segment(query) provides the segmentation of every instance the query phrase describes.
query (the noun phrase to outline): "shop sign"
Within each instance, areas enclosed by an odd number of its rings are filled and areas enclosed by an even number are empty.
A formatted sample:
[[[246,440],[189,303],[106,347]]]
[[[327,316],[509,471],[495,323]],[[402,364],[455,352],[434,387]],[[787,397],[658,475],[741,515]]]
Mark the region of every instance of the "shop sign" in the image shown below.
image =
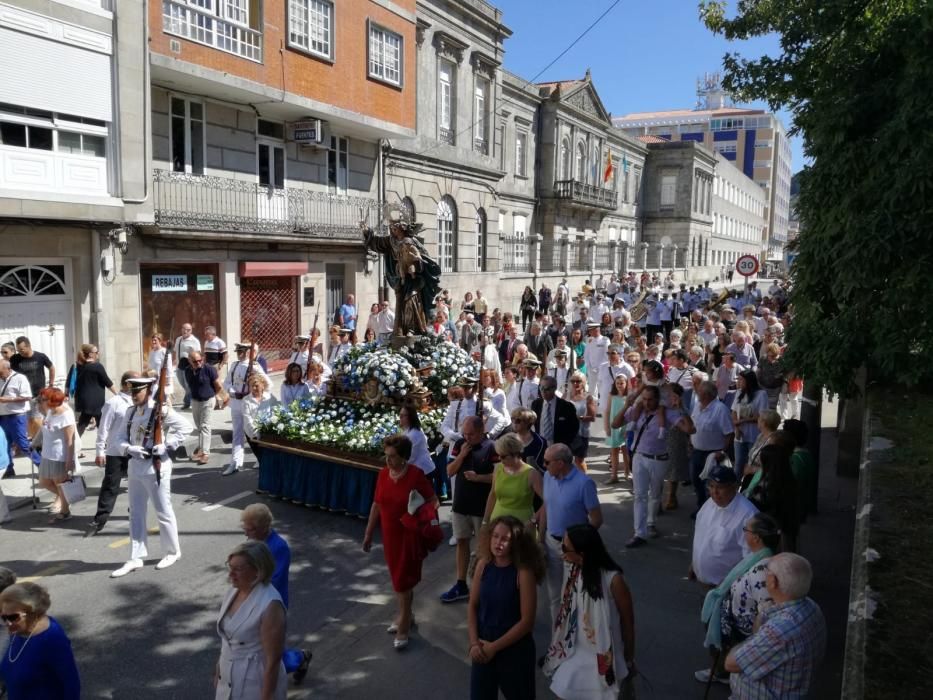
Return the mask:
[[[152,274],[152,292],[186,292],[188,287],[186,274]]]
[[[197,274],[196,287],[197,291],[214,291],[214,276],[210,274]]]

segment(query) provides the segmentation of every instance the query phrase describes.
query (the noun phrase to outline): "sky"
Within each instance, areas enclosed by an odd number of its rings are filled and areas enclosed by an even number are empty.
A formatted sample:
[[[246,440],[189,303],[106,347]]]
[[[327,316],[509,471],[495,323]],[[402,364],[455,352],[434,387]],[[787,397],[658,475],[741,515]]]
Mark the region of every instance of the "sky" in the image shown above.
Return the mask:
[[[696,101],[696,79],[706,72],[721,71],[723,55],[736,51],[745,57],[755,58],[768,53],[776,56],[779,49],[777,38],[773,36],[746,42],[729,42],[708,30],[699,19],[696,0],[621,0],[617,6],[578,43],[534,81],[581,79],[587,68],[591,69],[593,83],[606,109],[616,117],[633,112],[694,108]],[[532,79],[615,1],[608,0],[488,0],[503,11],[503,22],[514,33],[505,43],[505,68],[525,79]],[[804,163],[801,138],[797,136],[791,140],[793,161],[792,172],[800,170]],[[791,128],[790,116],[786,113],[778,113],[786,129]],[[746,106],[768,109],[765,103],[752,103]]]

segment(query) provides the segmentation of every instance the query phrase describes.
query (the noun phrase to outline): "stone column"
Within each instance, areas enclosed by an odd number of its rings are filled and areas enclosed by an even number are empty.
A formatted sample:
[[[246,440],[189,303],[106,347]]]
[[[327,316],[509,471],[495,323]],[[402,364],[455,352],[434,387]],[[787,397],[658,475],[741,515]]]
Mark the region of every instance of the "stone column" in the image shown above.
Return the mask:
[[[561,270],[565,275],[569,274],[569,238],[566,236],[561,236],[559,241],[560,249],[560,258],[559,256]]]
[[[663,258],[664,246],[661,242],[654,245],[656,245],[658,252],[657,262],[657,266],[658,276],[661,278],[663,269]]]
[[[621,255],[619,268],[623,277],[628,274],[629,256],[629,244],[627,240],[620,243]]]
[[[527,237],[528,243],[528,247],[527,251],[529,267],[529,272],[536,273],[541,269],[540,260],[542,249],[543,236],[540,234],[532,234]]]
[[[643,242],[640,244],[641,248],[641,267],[643,271],[647,271],[648,265],[647,266],[649,244],[647,242]]]
[[[612,272],[616,273],[618,275],[620,267],[619,262],[619,242],[614,240],[609,242],[609,266]]]
[[[584,240],[584,244],[586,247],[586,257],[590,274],[590,278],[595,284],[596,274],[596,239],[594,238]]]

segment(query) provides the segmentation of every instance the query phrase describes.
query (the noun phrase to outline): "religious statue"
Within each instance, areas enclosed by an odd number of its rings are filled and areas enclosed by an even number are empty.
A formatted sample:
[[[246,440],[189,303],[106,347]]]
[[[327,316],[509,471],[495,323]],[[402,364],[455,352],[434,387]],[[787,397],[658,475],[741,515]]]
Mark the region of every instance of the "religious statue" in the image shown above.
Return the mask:
[[[435,298],[440,288],[440,267],[430,256],[425,247],[415,236],[421,229],[421,224],[411,224],[399,210],[392,210],[389,216],[389,236],[378,236],[361,221],[366,249],[383,254],[385,263],[385,276],[387,284],[394,289],[396,297],[393,337],[426,334],[429,320],[433,318]]]

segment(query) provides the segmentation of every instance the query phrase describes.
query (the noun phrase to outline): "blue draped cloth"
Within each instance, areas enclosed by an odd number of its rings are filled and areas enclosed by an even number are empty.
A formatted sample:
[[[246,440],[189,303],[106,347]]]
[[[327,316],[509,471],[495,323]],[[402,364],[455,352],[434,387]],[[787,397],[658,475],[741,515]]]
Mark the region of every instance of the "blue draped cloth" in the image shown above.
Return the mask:
[[[373,500],[378,472],[370,469],[332,462],[324,458],[299,455],[264,446],[261,452],[258,489],[271,495],[284,498],[307,505],[368,517]]]

